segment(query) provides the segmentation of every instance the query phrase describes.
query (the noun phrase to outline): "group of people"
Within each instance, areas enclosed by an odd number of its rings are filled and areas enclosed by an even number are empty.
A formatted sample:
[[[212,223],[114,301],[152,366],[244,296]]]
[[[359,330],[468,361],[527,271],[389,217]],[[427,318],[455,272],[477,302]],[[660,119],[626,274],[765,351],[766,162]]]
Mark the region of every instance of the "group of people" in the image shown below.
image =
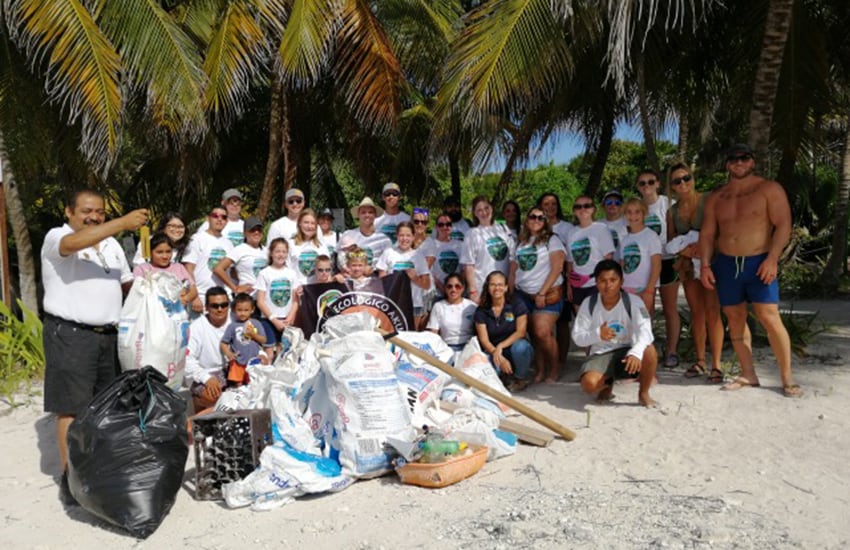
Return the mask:
[[[91,190],[76,192],[65,209],[68,223],[47,233],[42,250],[44,283],[45,410],[56,414],[61,467],[67,467],[67,426],[90,399],[117,375],[116,332],[123,297],[134,279],[153,271],[167,271],[183,282],[182,302],[193,315],[185,373],[196,409],[212,405],[226,387],[248,382],[245,368],[251,360],[270,361],[288,346],[286,327],[295,324],[303,285],[336,281],[356,291],[374,278],[402,272],[410,279],[415,329],[434,331],[458,351],[474,336],[512,391],[521,391],[533,382],[556,382],[571,341],[588,351],[579,376],[582,390],[608,401],[615,378],[638,377],[640,404],[654,406],[649,393],[658,365],[678,367],[679,314],[676,300],[682,285],[690,311],[695,360],[684,372],[687,377],[707,376],[709,382],[723,383],[720,361],[724,335],[720,308],[729,320],[729,336],[741,366],[741,374],[721,387],[727,391],[758,386],[746,322],[748,301],[765,328],[778,363],[785,396],[798,397],[802,392],[791,376],[790,343],[778,311],[777,260],[791,233],[790,207],[781,185],[755,175],[755,160],[748,146],[736,145],[727,156],[728,183],[709,193],[698,193],[690,167],[678,163],[667,173],[668,194],[661,194],[662,177],[650,169],[642,171],[635,182],[636,197],[628,198],[614,189],[603,196],[604,217],[597,218],[594,197],[580,195],[572,204],[573,221],[566,220],[558,194],[546,192],[524,215],[513,200],[505,204],[497,222],[495,206],[483,195],[471,201],[472,221],[464,219],[459,198],[449,196],[434,217],[425,207],[403,212],[401,186],[392,182],[382,186],[382,207],[366,197],[350,210],[359,226],[339,233],[333,229],[334,212],[308,208],[302,191],[290,188],[285,194],[286,214],[267,227],[258,217],[242,218],[243,197],[238,189],[228,189],[195,234],[189,235],[185,217],[171,211],[160,219],[146,252],[141,244],[132,269],[113,235],[138,229],[149,222],[145,208],[106,222],[102,195]],[[659,359],[652,330],[656,288],[660,295],[668,347]],[[71,499],[63,475],[62,498]]]

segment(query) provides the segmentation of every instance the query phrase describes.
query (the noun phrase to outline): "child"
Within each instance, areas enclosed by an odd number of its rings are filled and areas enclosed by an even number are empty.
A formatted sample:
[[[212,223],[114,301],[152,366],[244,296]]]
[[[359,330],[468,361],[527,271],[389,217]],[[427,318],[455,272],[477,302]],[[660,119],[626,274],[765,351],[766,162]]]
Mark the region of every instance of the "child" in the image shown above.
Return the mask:
[[[172,262],[173,254],[173,244],[170,238],[164,233],[157,232],[152,235],[150,241],[151,256],[150,261],[136,266],[133,271],[133,275],[137,278],[141,278],[151,272],[167,272],[174,276],[183,283],[183,289],[180,294],[180,299],[184,306],[188,306],[197,296],[197,290],[192,276],[181,263]]]
[[[339,282],[344,283],[351,290],[359,290],[364,288],[372,281],[372,277],[366,274],[369,268],[368,260],[366,251],[356,246],[346,253],[347,262],[346,266],[347,276],[342,273],[338,274],[335,279]]]
[[[269,259],[270,265],[260,271],[257,277],[256,287],[257,293],[257,305],[263,315],[262,322],[265,328],[269,346],[275,346],[278,351],[286,351],[289,344],[282,339],[282,333],[285,328],[293,323],[296,318],[298,306],[297,300],[293,300],[297,277],[294,271],[286,265],[289,254],[289,247],[286,239],[278,237],[272,240],[269,246]]]
[[[376,266],[380,277],[384,277],[394,272],[404,271],[411,280],[411,292],[415,325],[415,330],[424,330],[427,313],[424,306],[424,291],[431,288],[430,271],[425,257],[413,248],[414,236],[414,228],[411,222],[404,221],[397,224],[396,229],[396,246],[386,249],[377,261]]]
[[[254,309],[254,302],[248,293],[238,293],[232,301],[232,309],[235,319],[226,329],[220,344],[222,353],[228,361],[227,380],[230,385],[238,387],[249,382],[247,373],[245,369],[250,360],[259,356],[265,365],[269,360],[261,355],[262,347],[267,341],[264,328],[261,324],[251,320]]]
[[[648,213],[648,207],[643,201],[637,198],[630,198],[625,205],[625,218],[627,222],[629,232],[621,239],[619,255],[624,273],[623,287],[626,291],[641,297],[650,313],[654,312],[654,303],[655,289],[658,284],[661,271],[661,263],[662,245],[659,237],[653,230],[645,226],[645,219]]]
[[[331,257],[327,255],[321,254],[316,258],[315,271],[316,283],[328,283],[333,282],[333,263]]]

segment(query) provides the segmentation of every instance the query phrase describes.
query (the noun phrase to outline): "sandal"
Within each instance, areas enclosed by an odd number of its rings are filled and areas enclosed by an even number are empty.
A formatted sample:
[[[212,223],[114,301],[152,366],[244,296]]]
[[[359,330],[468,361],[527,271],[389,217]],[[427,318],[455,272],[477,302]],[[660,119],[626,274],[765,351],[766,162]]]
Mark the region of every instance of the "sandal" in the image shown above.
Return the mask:
[[[793,398],[797,398],[802,397],[803,391],[799,385],[795,384],[791,384],[783,386],[783,393],[785,397]]]
[[[687,378],[696,378],[702,376],[706,374],[706,366],[698,362],[694,363],[685,371],[684,376]]]
[[[666,358],[663,366],[670,369],[678,367],[680,361],[679,356],[675,353],[669,353]]]
[[[724,380],[724,373],[720,370],[716,368],[712,368],[707,378],[706,382],[710,384],[721,384]]]
[[[508,385],[507,389],[512,393],[520,392],[526,389],[531,383],[531,379],[516,379]]]

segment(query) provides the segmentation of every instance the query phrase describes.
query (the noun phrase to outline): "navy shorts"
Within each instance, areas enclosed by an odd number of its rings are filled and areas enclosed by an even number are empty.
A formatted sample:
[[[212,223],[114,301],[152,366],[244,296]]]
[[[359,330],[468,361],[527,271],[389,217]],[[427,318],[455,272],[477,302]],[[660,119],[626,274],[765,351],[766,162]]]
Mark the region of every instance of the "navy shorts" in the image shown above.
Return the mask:
[[[670,258],[666,259],[662,259],[661,271],[659,281],[660,286],[666,286],[678,282],[678,274],[674,267],[675,258]]]
[[[729,256],[718,253],[712,263],[712,271],[714,275],[719,299],[721,306],[734,306],[745,302],[756,303],[769,303],[776,304],[779,300],[779,287],[778,280],[774,279],[770,284],[765,284],[757,275],[758,268],[766,257],[767,253],[751,256]]]

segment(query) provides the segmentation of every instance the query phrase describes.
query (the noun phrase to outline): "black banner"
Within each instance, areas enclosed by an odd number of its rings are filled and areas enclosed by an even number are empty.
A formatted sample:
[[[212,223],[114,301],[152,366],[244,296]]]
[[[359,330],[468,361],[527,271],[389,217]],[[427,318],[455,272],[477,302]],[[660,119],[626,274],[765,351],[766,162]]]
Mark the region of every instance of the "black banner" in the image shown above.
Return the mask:
[[[298,313],[297,326],[302,329],[307,339],[316,331],[320,331],[325,321],[335,315],[366,311],[381,322],[381,327],[388,331],[413,330],[414,325],[410,278],[403,272],[391,274],[383,278],[373,277],[368,284],[356,290],[350,289],[348,285],[336,282],[304,285]]]

